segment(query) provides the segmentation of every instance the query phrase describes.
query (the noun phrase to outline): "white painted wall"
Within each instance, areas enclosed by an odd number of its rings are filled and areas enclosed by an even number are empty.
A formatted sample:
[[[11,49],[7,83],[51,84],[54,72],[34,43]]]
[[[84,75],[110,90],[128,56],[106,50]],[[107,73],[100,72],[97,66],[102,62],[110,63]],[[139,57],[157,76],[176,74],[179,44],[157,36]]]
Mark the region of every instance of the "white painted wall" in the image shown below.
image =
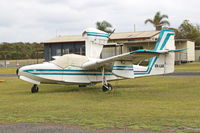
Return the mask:
[[[190,41],[185,42],[188,44],[186,44],[187,46],[187,61],[195,61],[195,46],[194,42]]]
[[[200,61],[200,50],[195,50],[195,61]]]

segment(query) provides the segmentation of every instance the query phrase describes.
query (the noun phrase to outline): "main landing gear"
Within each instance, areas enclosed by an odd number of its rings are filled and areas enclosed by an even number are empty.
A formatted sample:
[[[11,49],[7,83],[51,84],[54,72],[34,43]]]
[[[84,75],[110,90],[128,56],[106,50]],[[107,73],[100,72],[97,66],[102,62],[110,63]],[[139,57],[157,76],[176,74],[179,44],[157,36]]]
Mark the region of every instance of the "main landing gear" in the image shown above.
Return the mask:
[[[31,89],[32,94],[33,93],[37,93],[39,90],[39,88],[35,83]]]
[[[105,83],[102,87],[102,89],[105,93],[107,91],[111,91],[112,89],[112,85],[108,83],[106,85]]]
[[[107,79],[106,81],[104,66],[102,69],[102,83],[103,87],[102,85],[102,91],[106,92],[107,91],[111,91],[113,89],[111,84],[107,83]]]

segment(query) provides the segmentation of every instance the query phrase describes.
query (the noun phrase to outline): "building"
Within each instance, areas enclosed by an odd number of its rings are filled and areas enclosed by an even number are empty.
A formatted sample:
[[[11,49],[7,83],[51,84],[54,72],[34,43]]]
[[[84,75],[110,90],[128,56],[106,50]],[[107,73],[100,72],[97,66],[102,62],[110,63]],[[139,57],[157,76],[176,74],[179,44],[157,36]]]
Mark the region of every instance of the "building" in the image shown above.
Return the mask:
[[[113,33],[111,36],[108,44],[104,46],[101,56],[103,58],[104,58],[135,50],[140,49],[154,49],[156,43],[158,39],[159,31],[146,31],[142,32],[131,32],[117,33]],[[76,54],[85,55],[85,44],[84,40],[81,35],[79,35],[74,36],[65,36],[57,37],[55,38],[44,42],[45,54],[45,60],[48,61],[52,60],[53,55],[54,56],[60,56],[66,54],[74,53]],[[175,44],[177,49],[181,49],[186,48],[186,50],[180,53],[176,53],[176,62],[188,62],[195,61],[195,55],[194,42],[187,40],[180,39],[175,41]]]

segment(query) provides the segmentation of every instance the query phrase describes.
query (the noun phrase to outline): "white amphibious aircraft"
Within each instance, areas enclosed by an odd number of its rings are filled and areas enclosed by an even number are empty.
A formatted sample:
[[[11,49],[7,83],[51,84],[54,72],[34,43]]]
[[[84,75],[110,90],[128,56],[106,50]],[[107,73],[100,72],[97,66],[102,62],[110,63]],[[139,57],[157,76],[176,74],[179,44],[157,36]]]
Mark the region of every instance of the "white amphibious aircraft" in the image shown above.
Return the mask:
[[[174,37],[175,34],[173,30],[168,29],[164,29],[160,31],[159,37],[154,49],[155,50],[149,50],[143,49],[137,50],[107,58],[103,59],[100,59],[100,55],[102,51],[103,47],[107,42],[110,35],[100,30],[89,28],[84,31],[82,35],[85,40],[86,56],[79,55],[73,54],[67,54],[60,57],[55,60],[49,62],[45,62],[41,64],[30,65],[22,67],[17,70],[17,74],[19,78],[35,85],[31,89],[32,93],[38,92],[39,88],[38,87],[39,84],[76,84],[81,87],[98,83],[98,82],[102,82],[102,90],[105,91],[112,90],[112,86],[107,81],[127,79],[135,78],[143,76],[147,76],[163,74],[172,73],[174,70],[174,64],[175,56],[174,52],[182,51],[184,49],[175,50]],[[149,58],[148,66],[140,66],[139,63]]]

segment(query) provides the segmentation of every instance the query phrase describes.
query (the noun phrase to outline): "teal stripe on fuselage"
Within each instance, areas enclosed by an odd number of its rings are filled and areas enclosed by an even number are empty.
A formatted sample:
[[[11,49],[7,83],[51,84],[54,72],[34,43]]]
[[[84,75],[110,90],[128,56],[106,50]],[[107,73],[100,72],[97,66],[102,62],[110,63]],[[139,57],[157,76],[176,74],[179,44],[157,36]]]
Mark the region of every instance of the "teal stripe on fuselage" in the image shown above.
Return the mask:
[[[94,70],[70,70],[64,69],[66,70],[62,69],[30,69],[28,70],[24,70],[24,72],[38,71],[49,71],[62,72],[100,72],[102,71]]]
[[[153,61],[152,65],[148,66],[147,70],[145,71],[134,71],[134,74],[137,75],[141,75],[150,74],[151,71],[154,65],[158,58],[159,57],[152,57],[155,58],[151,60]]]
[[[113,66],[113,68],[133,68],[133,66]]]
[[[83,75],[94,76],[100,76],[103,74],[99,73],[31,73],[29,74],[38,75],[81,75],[79,76]],[[103,75],[112,75],[112,73],[106,73]]]
[[[124,71],[122,70],[129,71],[133,71],[133,66],[113,66],[113,69],[111,70],[121,70]]]
[[[156,59],[156,57],[152,57],[154,58],[151,58],[147,67],[147,70],[143,71],[134,71],[137,72],[148,72],[152,66],[153,66]]]
[[[133,71],[133,69],[114,69],[116,68],[112,69],[113,70],[122,70]]]
[[[132,68],[132,66],[112,66],[115,67],[127,67]]]
[[[97,71],[93,70],[95,71],[87,70],[68,70],[52,69],[30,69],[28,70],[24,70],[24,72],[25,72],[36,75],[93,75],[91,76],[96,75],[102,75],[100,72],[102,71]],[[109,73],[105,73],[105,75],[112,75],[112,74],[110,71]],[[61,73],[54,73],[56,72],[63,72]],[[74,72],[72,73],[68,73],[70,72]],[[73,73],[76,72],[78,73]]]

